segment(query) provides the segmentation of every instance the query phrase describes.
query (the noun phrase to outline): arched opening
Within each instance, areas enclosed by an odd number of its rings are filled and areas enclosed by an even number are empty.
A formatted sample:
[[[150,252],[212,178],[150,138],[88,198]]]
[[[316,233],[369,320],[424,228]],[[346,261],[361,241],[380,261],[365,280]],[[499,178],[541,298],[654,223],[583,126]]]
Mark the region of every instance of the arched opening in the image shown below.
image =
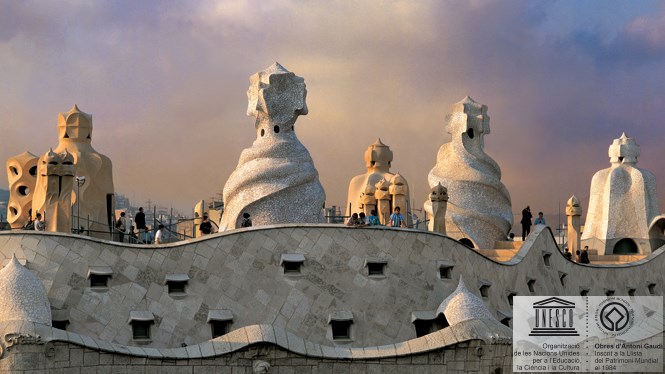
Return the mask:
[[[654,251],[664,245],[665,245],[665,216],[656,216],[650,225],[649,232],[650,250]]]
[[[17,168],[13,166],[8,167],[13,175],[17,175],[19,174]]]
[[[614,246],[613,250],[613,254],[635,254],[639,253],[637,245],[633,239],[625,238],[618,241]]]
[[[473,128],[469,128],[467,131],[467,136],[468,134],[469,138],[473,139],[474,137],[474,132]]]
[[[460,243],[470,248],[475,248],[473,243],[470,239],[466,238],[463,238],[459,240]]]
[[[37,170],[37,166],[34,166],[29,169],[29,174],[32,176],[36,176]]]

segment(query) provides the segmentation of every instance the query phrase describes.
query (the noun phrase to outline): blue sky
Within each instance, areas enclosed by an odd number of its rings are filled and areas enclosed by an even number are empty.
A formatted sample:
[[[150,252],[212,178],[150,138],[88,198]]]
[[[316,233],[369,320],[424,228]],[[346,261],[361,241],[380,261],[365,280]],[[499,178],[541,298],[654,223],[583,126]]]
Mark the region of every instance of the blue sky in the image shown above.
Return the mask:
[[[393,171],[399,171],[410,183],[415,206],[421,205],[427,194],[427,174],[434,165],[437,150],[449,137],[442,125],[451,105],[467,95],[488,106],[492,132],[485,140],[486,150],[500,165],[517,214],[528,203],[533,209],[556,213],[558,202],[576,194],[587,208],[592,173],[609,166],[607,147],[624,131],[638,142],[642,153],[638,165],[656,174],[662,208],[665,191],[663,108],[665,104],[665,5],[656,1],[285,1],[22,1],[0,0],[0,108],[2,112],[0,157],[6,158],[27,150],[39,155],[57,144],[56,116],[76,103],[94,118],[93,147],[113,160],[116,190],[143,204],[149,198],[188,212],[196,201],[218,193],[236,165],[240,152],[254,141],[253,119],[245,116],[248,77],[276,61],[303,78],[307,84],[309,114],[297,120],[298,136],[312,154],[330,204],[345,205],[348,180],[364,171],[363,152],[378,136],[394,151]]]

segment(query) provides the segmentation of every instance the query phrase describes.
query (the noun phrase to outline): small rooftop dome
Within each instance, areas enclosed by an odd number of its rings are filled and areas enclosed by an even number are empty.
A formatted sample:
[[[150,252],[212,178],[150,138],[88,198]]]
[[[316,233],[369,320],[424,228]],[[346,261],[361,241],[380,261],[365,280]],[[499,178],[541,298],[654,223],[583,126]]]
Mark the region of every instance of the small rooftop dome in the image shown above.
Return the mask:
[[[19,263],[15,256],[9,262],[0,272],[0,322],[15,320],[20,320],[44,324],[50,326],[52,321],[50,304],[44,286],[38,277]]]
[[[437,316],[443,313],[450,326],[454,325],[461,322],[473,319],[482,319],[497,320],[487,308],[483,301],[477,296],[468,290],[465,285],[461,276],[459,282],[457,289],[446,298],[440,305],[436,312]]]

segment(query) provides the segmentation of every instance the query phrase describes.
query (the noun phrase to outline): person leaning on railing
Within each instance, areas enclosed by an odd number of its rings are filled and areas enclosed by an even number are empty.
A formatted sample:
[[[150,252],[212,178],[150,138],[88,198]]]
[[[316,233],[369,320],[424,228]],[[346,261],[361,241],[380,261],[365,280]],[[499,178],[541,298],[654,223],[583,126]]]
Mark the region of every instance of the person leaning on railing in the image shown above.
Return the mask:
[[[210,221],[208,216],[204,214],[203,217],[203,222],[199,225],[199,229],[201,233],[201,235],[206,235],[211,234],[212,230],[212,225]]]
[[[368,225],[374,226],[377,225],[381,225],[379,218],[378,218],[376,210],[371,210],[370,214],[371,215],[367,217],[367,221]]]
[[[164,244],[164,239],[165,241],[164,234],[164,225],[162,224],[161,223],[158,227],[157,234],[156,232],[155,239],[155,244]]]
[[[41,221],[42,217],[41,213],[37,213],[36,216],[36,217],[33,223],[35,231],[45,231],[45,224],[42,220]]]

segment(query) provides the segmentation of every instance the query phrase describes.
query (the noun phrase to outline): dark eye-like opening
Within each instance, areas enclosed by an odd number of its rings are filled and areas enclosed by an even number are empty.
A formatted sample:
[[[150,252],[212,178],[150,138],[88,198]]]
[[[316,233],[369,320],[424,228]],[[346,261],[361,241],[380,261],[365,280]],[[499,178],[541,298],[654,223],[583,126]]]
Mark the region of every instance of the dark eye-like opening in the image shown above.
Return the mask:
[[[18,189],[18,193],[23,196],[27,196],[30,192],[29,188],[26,186],[19,186]]]
[[[90,287],[93,288],[103,288],[108,287],[108,283],[110,276],[111,275],[105,274],[90,274],[89,278],[90,280]]]
[[[280,130],[279,126],[275,125],[277,126],[274,126],[274,131],[275,133],[279,133],[280,131]]]
[[[58,329],[62,330],[66,330],[66,326],[70,323],[69,322],[68,320],[63,320],[59,321],[55,320],[52,320],[52,327]]]
[[[368,263],[367,265],[368,271],[368,275],[371,276],[381,276],[385,275],[385,270],[386,264],[384,263]]]
[[[150,328],[154,321],[132,321],[132,325],[133,339],[138,340],[145,340],[150,339]]]
[[[284,261],[283,264],[284,270],[284,274],[300,274],[301,272],[301,267],[303,263],[302,262],[290,261]]]
[[[341,340],[350,339],[351,335],[351,324],[354,322],[349,320],[350,321],[331,321],[332,334],[333,340]]]
[[[18,175],[18,171],[16,167],[12,166],[10,166],[10,171],[13,173],[11,174]]]
[[[212,337],[215,338],[224,335],[228,333],[230,329],[231,321],[229,320],[211,320],[210,322],[212,333]]]
[[[64,136],[64,138],[70,138],[67,132],[66,132]]]
[[[261,129],[260,134],[261,137],[264,137],[265,133],[265,130],[263,129]]]
[[[474,137],[474,133],[473,128],[469,128],[467,131],[467,136],[468,134],[469,138],[473,139]]]
[[[29,174],[33,176],[35,176],[37,171],[37,166],[34,166],[29,169]]]

